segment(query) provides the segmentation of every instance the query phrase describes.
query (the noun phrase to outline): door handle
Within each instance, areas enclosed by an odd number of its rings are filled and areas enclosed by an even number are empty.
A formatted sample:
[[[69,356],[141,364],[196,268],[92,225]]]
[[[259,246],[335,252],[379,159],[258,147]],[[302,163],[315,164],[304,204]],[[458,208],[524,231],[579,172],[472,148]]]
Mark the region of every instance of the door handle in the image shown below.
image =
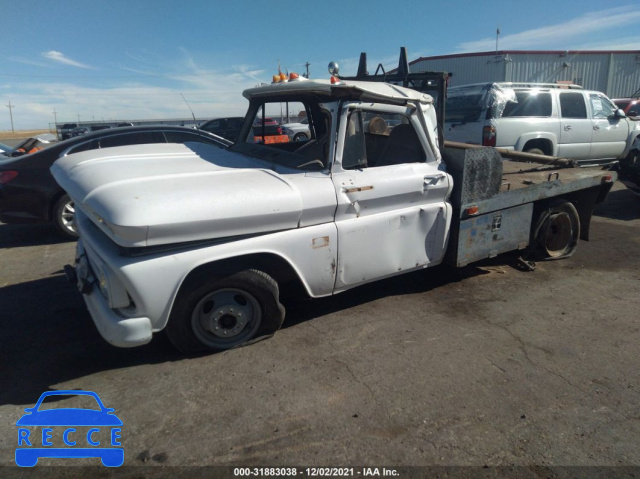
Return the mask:
[[[593,125],[593,129],[595,130],[599,130],[600,129],[599,125]]]
[[[375,187],[371,186],[363,186],[361,187],[355,186],[353,187],[343,187],[343,191],[347,194],[355,193],[365,191],[371,190]]]
[[[571,125],[565,125],[564,128],[565,131],[570,131],[572,129]]]
[[[434,175],[428,175],[424,177],[424,187],[435,185],[441,180],[445,178],[445,174],[438,174]]]

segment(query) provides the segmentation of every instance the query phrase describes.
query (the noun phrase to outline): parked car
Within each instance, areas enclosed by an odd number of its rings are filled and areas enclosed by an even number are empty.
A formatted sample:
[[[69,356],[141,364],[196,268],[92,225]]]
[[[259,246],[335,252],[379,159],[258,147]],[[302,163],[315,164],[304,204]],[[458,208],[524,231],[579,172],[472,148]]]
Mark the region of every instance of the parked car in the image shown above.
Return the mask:
[[[99,131],[64,141],[39,152],[13,159],[0,160],[0,221],[7,223],[53,223],[61,233],[68,237],[76,237],[74,218],[74,206],[66,193],[60,188],[51,175],[49,169],[58,158],[81,151],[118,146],[149,143],[204,143],[225,149],[233,143],[207,132],[182,127],[157,125],[120,128]]]
[[[296,142],[309,140],[311,137],[308,120],[306,117],[299,122],[287,123],[281,125],[284,134],[288,135],[290,140]]]
[[[634,140],[640,133],[640,122],[631,119],[601,92],[584,90],[576,85],[569,85],[522,83],[486,83],[449,88],[446,107],[445,140],[479,144],[526,152],[571,158],[584,163],[601,162],[623,159],[628,155]]]
[[[62,125],[62,127],[58,128],[58,139],[61,141],[72,137],[72,131],[79,126],[78,125],[77,123],[67,123]]]
[[[45,133],[28,138],[20,143],[7,154],[7,156],[16,157],[27,154],[31,154],[48,147],[57,142],[57,138],[55,134]]]
[[[6,155],[11,152],[14,148],[9,146],[2,143],[0,143],[0,155]]]
[[[640,98],[636,97],[637,98],[621,98],[612,100],[618,107],[624,111],[627,116],[634,117],[640,117]]]
[[[229,117],[227,118],[218,118],[209,120],[198,126],[199,129],[210,132],[234,142],[236,139],[239,133],[245,117]]]
[[[70,136],[71,138],[80,136],[88,134],[90,131],[88,127],[76,127],[71,131]]]

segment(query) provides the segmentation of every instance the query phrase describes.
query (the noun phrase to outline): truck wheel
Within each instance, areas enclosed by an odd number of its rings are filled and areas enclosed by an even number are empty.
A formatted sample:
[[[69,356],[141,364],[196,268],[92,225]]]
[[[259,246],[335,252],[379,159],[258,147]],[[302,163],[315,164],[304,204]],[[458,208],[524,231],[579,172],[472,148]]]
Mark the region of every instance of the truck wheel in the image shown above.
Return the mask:
[[[307,135],[303,133],[298,133],[293,137],[293,141],[296,142],[298,142],[307,141],[308,139]]]
[[[193,290],[186,290],[180,294],[172,311],[166,329],[166,334],[173,345],[183,353],[188,354],[204,351],[221,351],[230,349],[271,336],[279,329],[284,318],[284,308],[279,301],[279,291],[277,283],[269,276],[263,272],[255,270],[245,270],[223,277],[210,279]]]
[[[573,204],[567,201],[560,200],[550,204],[547,210],[542,213],[539,218],[534,233],[536,252],[536,256],[540,259],[551,260],[565,258],[572,256],[576,251],[580,233],[580,222],[578,213]]]
[[[53,212],[54,216],[54,223],[59,232],[68,238],[71,238],[75,239],[79,237],[75,227],[74,221],[75,211],[73,202],[67,194],[63,194],[57,201],[54,206]]]

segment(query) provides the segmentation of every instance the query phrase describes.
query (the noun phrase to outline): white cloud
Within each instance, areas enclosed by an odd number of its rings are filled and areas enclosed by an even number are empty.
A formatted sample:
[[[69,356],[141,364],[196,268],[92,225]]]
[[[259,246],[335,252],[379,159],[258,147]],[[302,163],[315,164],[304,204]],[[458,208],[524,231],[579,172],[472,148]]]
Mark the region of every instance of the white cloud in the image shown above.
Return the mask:
[[[92,67],[76,61],[66,57],[63,53],[52,50],[52,51],[42,53],[42,56],[53,61],[67,65],[87,69],[92,69]]]
[[[617,34],[629,25],[636,25],[640,20],[640,9],[634,6],[628,6],[587,13],[569,21],[553,25],[533,29],[518,33],[502,35],[499,39],[499,49],[526,49],[550,47],[559,49],[574,48],[586,49],[583,45],[587,42],[592,42],[597,34],[607,31],[611,31]],[[493,37],[475,41],[460,43],[456,49],[460,52],[483,51],[490,51],[494,49],[496,39]],[[634,47],[638,49],[638,43]]]

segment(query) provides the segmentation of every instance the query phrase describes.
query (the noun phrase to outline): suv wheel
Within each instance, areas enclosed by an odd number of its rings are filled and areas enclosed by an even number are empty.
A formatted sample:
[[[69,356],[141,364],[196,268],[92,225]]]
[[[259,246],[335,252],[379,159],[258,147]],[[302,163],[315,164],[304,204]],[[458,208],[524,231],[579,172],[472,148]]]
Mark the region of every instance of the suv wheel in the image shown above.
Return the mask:
[[[545,155],[544,151],[538,148],[530,148],[526,150],[525,149],[525,153],[528,153],[541,155]]]

